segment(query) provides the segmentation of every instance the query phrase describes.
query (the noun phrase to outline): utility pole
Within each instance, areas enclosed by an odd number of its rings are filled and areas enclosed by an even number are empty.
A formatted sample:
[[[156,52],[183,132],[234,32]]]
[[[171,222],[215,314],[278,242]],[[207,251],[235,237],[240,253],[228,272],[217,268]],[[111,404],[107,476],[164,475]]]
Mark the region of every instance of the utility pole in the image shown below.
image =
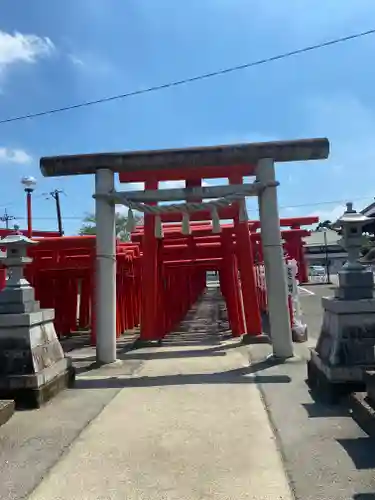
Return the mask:
[[[9,221],[14,220],[17,218],[8,214],[6,208],[4,211],[4,215],[0,217],[0,220],[3,222],[5,222],[6,228],[7,229],[9,229]]]
[[[327,235],[327,228],[324,228],[324,238],[325,258],[325,266],[326,270],[327,282],[329,284],[331,283],[330,272],[330,265],[328,252]]]
[[[58,228],[58,231],[61,237],[64,233],[62,223],[61,207],[60,202],[60,194],[64,191],[55,189],[54,191],[50,192],[50,196],[55,199]]]

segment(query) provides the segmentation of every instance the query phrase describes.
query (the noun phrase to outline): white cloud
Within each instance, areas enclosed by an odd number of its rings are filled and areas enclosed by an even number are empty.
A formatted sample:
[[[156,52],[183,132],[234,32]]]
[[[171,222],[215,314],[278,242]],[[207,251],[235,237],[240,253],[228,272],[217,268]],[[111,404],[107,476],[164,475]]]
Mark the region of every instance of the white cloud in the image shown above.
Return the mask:
[[[21,149],[12,149],[4,147],[0,147],[0,164],[17,164],[21,165],[30,163],[32,161],[32,157],[25,151]]]
[[[81,67],[85,66],[85,64],[83,60],[77,56],[73,54],[68,55],[68,56],[71,62],[76,66]]]
[[[31,64],[36,62],[40,58],[48,56],[54,51],[55,47],[52,41],[47,37],[40,37],[35,35],[16,32],[12,34],[2,31],[0,31],[0,73],[14,64],[19,63],[24,63]]]
[[[332,222],[335,222],[338,218],[342,216],[346,209],[346,208],[345,204],[341,204],[333,207],[319,210],[315,210],[310,214],[313,216],[318,216],[321,223],[327,220],[328,220]]]
[[[126,216],[127,216],[129,208],[123,205],[115,205],[115,212],[121,215]]]

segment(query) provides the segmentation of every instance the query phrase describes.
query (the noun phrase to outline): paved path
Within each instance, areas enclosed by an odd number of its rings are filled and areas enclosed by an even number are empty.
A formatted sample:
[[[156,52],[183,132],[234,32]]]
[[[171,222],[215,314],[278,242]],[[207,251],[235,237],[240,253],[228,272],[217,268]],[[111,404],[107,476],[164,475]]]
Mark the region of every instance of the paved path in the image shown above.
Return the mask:
[[[263,361],[270,352],[270,347],[266,345],[251,348],[253,368],[257,375],[257,381],[269,412],[283,453],[285,467],[289,475],[296,499],[303,500],[375,500],[375,440],[367,436],[352,419],[345,406],[331,406],[323,405],[313,399],[306,384],[306,361],[309,355],[308,346],[314,346],[322,323],[321,297],[333,295],[332,285],[315,285],[307,288],[315,294],[302,296],[302,307],[308,324],[310,337],[307,344],[295,345],[296,358],[282,365],[269,365]]]
[[[75,389],[66,391],[40,410],[32,412],[18,412],[0,431],[0,500],[96,499],[182,500],[197,499],[312,500],[375,500],[375,442],[365,435],[343,407],[326,407],[313,400],[305,383],[308,351],[306,345],[296,345],[296,359],[282,365],[271,365],[264,361],[271,348],[266,345],[239,347],[235,341],[223,341],[226,331],[225,321],[219,324],[223,337],[212,327],[219,315],[206,304],[192,310],[188,321],[160,348],[127,352],[116,367],[81,372]],[[331,287],[320,285],[307,288],[315,294],[303,294],[302,302],[310,332],[309,346],[315,344],[321,321],[320,297],[332,293]],[[270,426],[268,414],[276,433],[276,441]],[[290,492],[284,469],[287,473],[294,497]],[[73,355],[77,360],[81,356],[73,351]],[[253,358],[249,367],[249,353]]]
[[[223,344],[212,334],[202,346],[202,338],[205,334],[205,324],[197,322],[192,333],[189,347],[177,337],[166,347],[152,350],[148,349],[128,353],[127,359],[143,358],[147,360],[135,375],[122,375],[122,366],[104,369],[100,373],[81,375],[78,384],[79,390],[99,388],[122,389],[101,413],[84,431],[31,495],[31,500],[108,500],[112,499],[143,500],[232,500],[250,499],[263,500],[288,500],[292,497],[276,442],[259,392],[250,369],[247,350],[232,341]],[[196,312],[197,317],[209,314],[204,300]]]

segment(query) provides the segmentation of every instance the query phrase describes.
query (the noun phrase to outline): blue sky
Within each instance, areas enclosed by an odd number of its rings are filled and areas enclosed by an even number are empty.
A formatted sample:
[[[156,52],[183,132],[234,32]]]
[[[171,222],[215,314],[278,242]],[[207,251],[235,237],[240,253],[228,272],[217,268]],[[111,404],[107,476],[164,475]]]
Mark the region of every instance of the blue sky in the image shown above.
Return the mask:
[[[38,181],[34,199],[35,228],[56,229],[53,200],[45,200],[44,193],[56,188],[65,189],[62,205],[66,233],[75,234],[85,212],[93,210],[93,179],[86,177],[44,179],[39,175],[39,156],[121,150],[165,148],[248,141],[326,136],[331,140],[332,154],[328,161],[278,165],[280,215],[291,216],[316,214],[323,218],[333,218],[343,212],[341,200],[352,199],[359,208],[371,202],[375,194],[375,158],[374,35],[307,54],[200,82],[158,92],[45,117],[0,125],[0,213],[6,208],[24,225],[24,196],[20,182],[22,175],[34,175]],[[184,2],[173,0],[65,0],[61,2],[46,0],[2,0],[0,7],[0,119],[100,98],[248,62],[375,27],[375,1],[369,0],[318,2],[311,0],[191,0]]]

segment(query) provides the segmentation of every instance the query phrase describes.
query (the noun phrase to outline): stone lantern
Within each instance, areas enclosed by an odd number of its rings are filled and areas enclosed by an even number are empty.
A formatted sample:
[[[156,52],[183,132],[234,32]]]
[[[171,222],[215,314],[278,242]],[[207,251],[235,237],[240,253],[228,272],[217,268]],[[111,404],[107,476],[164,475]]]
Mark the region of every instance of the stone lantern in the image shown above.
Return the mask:
[[[352,203],[347,203],[347,209],[338,221],[342,229],[342,239],[339,241],[348,253],[348,260],[344,267],[346,270],[354,269],[356,270],[362,268],[361,264],[357,261],[360,257],[360,251],[365,239],[362,233],[364,225],[372,219],[355,211]]]
[[[35,294],[34,289],[24,277],[24,267],[32,261],[27,255],[27,248],[37,243],[22,235],[14,234],[8,236],[0,241],[1,246],[6,248],[7,256],[1,260],[11,273],[6,286],[0,293],[0,399],[15,400],[17,407],[39,407],[62,389],[70,384],[74,378],[74,371],[70,359],[65,357],[54,327],[54,309],[41,309],[39,302],[35,300]]]
[[[11,234],[1,240],[1,246],[6,249],[6,256],[1,259],[2,262],[9,271],[9,278],[7,282],[6,287],[3,291],[1,303],[4,303],[8,291],[12,290],[14,295],[15,295],[14,291],[26,289],[32,290],[32,288],[24,276],[24,267],[32,262],[31,258],[27,256],[27,246],[39,243],[34,241],[23,235],[17,234]]]
[[[363,242],[362,229],[369,219],[353,209],[352,203],[348,203],[346,211],[338,221],[338,225],[342,231],[342,238],[341,242],[348,254],[347,262],[339,272],[339,284],[333,297],[322,297],[322,303],[324,315],[320,335],[315,349],[311,349],[311,358],[308,362],[308,380],[310,387],[317,389],[332,402],[339,400],[342,396],[358,389],[363,390],[366,371],[375,369],[375,300],[373,296],[374,279],[372,270],[367,266],[363,265],[360,258],[360,252]]]
[[[355,211],[352,203],[348,203],[346,212],[339,218],[338,223],[342,230],[342,238],[340,242],[347,252],[348,256],[347,261],[339,273],[339,286],[336,292],[336,297],[342,299],[371,299],[373,296],[373,274],[370,268],[362,264],[360,257],[360,251],[365,241],[365,239],[362,233],[364,225],[371,219]]]

